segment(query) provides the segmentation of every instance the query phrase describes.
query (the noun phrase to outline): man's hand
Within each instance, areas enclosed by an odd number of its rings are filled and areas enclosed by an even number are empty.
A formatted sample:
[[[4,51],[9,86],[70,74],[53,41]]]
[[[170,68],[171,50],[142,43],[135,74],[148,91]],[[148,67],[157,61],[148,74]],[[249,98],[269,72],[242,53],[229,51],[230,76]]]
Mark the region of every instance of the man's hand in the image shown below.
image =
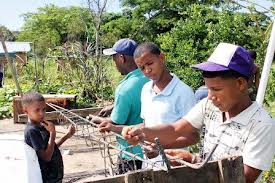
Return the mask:
[[[158,151],[155,143],[145,142],[144,143],[142,146],[143,151],[146,156],[150,159],[157,157],[159,154],[159,152]]]
[[[113,109],[113,105],[109,106],[108,106],[104,108],[99,112],[98,116],[102,117],[106,117],[110,115]]]
[[[93,123],[99,124],[105,119],[103,118],[98,116],[92,115],[90,113],[89,118],[90,119],[92,120],[89,120]]]
[[[189,152],[184,150],[176,149],[166,149],[165,152],[166,154],[171,156],[176,159],[181,159],[185,161],[190,162],[192,161],[194,155],[193,155]],[[181,164],[175,161],[176,160],[171,160],[170,162],[172,166],[180,166]]]
[[[70,125],[66,134],[68,138],[70,138],[74,135],[75,131],[76,130],[74,125]]]
[[[137,145],[138,143],[144,139],[145,135],[142,130],[142,129],[135,126],[126,126],[128,127],[124,127],[122,131],[122,135],[128,142],[129,143],[133,145]]]
[[[114,131],[115,125],[114,126],[111,122],[105,121],[104,121],[100,123],[99,127],[99,131],[102,133],[107,132]]]
[[[44,121],[43,123],[42,121],[42,126],[44,126],[47,131],[53,134],[56,134],[55,125],[52,123],[48,121]]]

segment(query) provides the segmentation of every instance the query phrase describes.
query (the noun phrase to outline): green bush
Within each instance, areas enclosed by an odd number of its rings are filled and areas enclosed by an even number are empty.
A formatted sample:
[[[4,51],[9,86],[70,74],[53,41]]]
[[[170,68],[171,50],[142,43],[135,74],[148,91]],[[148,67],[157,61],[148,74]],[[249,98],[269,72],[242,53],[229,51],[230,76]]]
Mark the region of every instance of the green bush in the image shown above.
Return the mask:
[[[16,93],[14,89],[4,87],[0,89],[0,119],[7,118],[11,117],[12,115],[12,111],[13,111],[12,107],[12,103],[13,97],[14,95],[15,97]]]

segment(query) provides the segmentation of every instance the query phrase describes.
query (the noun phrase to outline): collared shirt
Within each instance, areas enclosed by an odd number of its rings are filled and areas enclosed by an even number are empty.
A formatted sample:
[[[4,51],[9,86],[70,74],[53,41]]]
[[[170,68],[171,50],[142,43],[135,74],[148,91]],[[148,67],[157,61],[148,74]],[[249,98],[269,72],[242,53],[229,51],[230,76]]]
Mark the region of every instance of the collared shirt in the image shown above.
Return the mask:
[[[156,94],[153,89],[153,80],[145,84],[142,91],[141,98],[142,105],[141,112],[141,116],[144,120],[145,126],[150,127],[161,124],[167,124],[172,123],[180,119],[195,105],[196,101],[192,89],[184,83],[175,75],[173,75],[173,78],[164,89],[160,93]]]
[[[184,117],[191,125],[200,130],[205,124],[205,137],[203,141],[203,151],[205,155],[210,152],[214,145],[218,143],[217,149],[213,152],[212,159],[215,160],[225,158],[229,156],[238,156],[242,155],[244,164],[260,170],[269,170],[271,166],[274,153],[274,139],[275,141],[274,132],[274,120],[270,117],[266,111],[255,102],[253,103],[239,114],[226,121],[223,122],[223,113],[218,108],[213,105],[212,101],[205,99],[203,99]]]
[[[141,91],[145,83],[149,81],[149,79],[143,75],[140,69],[137,69],[127,74],[125,78],[120,82],[115,92],[115,96],[114,107],[111,114],[111,120],[115,123],[119,125],[133,125],[138,124],[143,122],[142,118],[140,117],[141,105],[140,99]],[[136,146],[132,148],[126,148],[130,145],[126,141],[121,139],[117,139],[119,144],[120,149],[128,151],[135,154],[139,154],[141,158],[143,155],[140,147]],[[131,159],[128,155],[122,154],[121,158],[127,159]]]
[[[196,102],[194,94],[191,88],[181,81],[177,76],[172,74],[173,78],[164,89],[160,93],[156,94],[153,89],[153,81],[150,81],[144,85],[141,96],[142,107],[141,108],[141,116],[144,120],[145,126],[147,127],[151,127],[162,124],[166,124],[173,123],[180,119],[194,106]],[[157,162],[162,160],[161,156],[154,158],[148,160],[152,162]],[[143,164],[143,168],[147,166],[147,164]]]

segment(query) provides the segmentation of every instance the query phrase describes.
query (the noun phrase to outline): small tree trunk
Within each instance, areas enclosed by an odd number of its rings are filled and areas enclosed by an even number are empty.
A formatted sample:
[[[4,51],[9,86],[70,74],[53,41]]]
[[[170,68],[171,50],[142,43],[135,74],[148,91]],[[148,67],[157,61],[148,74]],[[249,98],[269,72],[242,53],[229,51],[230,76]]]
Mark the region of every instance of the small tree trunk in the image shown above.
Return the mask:
[[[2,32],[1,31],[0,36],[1,42],[4,50],[6,59],[8,62],[10,69],[11,67],[12,74],[16,87],[17,93],[21,95],[22,93],[22,91],[19,84],[18,79],[16,72],[15,67],[13,67],[13,63],[9,56],[7,48],[4,40],[4,36]]]

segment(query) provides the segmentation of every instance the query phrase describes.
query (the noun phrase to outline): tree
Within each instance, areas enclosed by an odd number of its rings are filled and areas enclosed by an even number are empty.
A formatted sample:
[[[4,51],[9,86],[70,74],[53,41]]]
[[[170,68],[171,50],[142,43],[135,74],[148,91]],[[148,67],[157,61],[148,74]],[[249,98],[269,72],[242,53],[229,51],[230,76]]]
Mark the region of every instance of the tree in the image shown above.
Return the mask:
[[[218,0],[202,0],[204,1],[198,0],[122,0],[122,4],[126,9],[128,8],[131,13],[133,25],[133,31],[134,29],[136,34],[134,36],[137,40],[148,41],[154,41],[159,35],[170,31],[176,24],[179,20],[184,19],[189,16],[185,10],[193,4],[201,4],[217,6],[222,2]]]
[[[24,15],[25,20],[25,24],[23,26],[22,31],[18,36],[18,40],[21,40],[33,42],[35,46],[35,53],[40,57],[45,57],[48,53],[47,54],[48,49],[53,49],[57,46],[61,45],[68,41],[79,41],[84,42],[87,36],[87,33],[93,32],[93,27],[88,23],[91,22],[91,17],[88,12],[86,8],[71,7],[67,8],[54,6],[55,5],[48,5],[38,9],[38,12],[34,13],[28,13]]]
[[[95,52],[96,62],[99,62],[101,54],[100,34],[100,31],[102,23],[102,18],[103,14],[106,10],[107,0],[87,0],[88,5],[91,15],[93,18],[93,22],[95,29]]]
[[[256,50],[258,56],[256,61],[258,65],[262,66],[264,59],[264,51],[267,45],[266,36],[267,36],[265,32],[267,30],[269,19],[258,13],[250,14],[251,13],[234,12],[227,10],[220,11],[204,5],[196,5],[194,4],[189,7],[185,13],[189,15],[185,20],[178,21],[177,24],[170,32],[160,35],[157,41],[161,46],[162,49],[167,53],[168,61],[167,65],[171,70],[179,76],[182,80],[195,89],[203,83],[199,72],[193,72],[191,65],[206,61],[216,46],[221,42],[227,42],[241,45],[250,50]]]
[[[13,33],[7,28],[5,26],[1,26],[0,24],[0,33],[1,31],[3,33],[3,37],[4,36],[6,41],[15,41],[15,37]]]

